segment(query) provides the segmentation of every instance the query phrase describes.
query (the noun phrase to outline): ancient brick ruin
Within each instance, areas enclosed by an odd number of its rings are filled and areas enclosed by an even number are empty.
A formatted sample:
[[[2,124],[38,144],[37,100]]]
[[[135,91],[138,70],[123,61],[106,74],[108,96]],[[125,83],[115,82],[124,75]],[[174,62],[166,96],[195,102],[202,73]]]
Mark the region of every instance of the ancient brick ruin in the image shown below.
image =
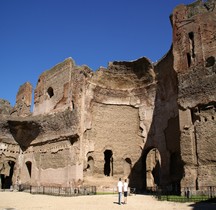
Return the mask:
[[[29,184],[35,186],[62,186],[93,185],[107,187],[111,187],[115,185],[119,177],[128,178],[130,186],[142,190],[157,186],[186,187],[194,187],[215,185],[216,181],[216,67],[215,59],[216,55],[216,9],[214,0],[209,0],[204,2],[199,0],[189,5],[180,5],[175,8],[170,18],[173,29],[173,41],[171,49],[159,62],[153,63],[146,57],[133,61],[118,61],[110,62],[107,68],[102,67],[94,72],[86,66],[76,66],[75,62],[70,58],[41,74],[34,92],[34,111],[30,113],[32,90],[31,83],[26,83],[20,87],[14,108],[6,100],[0,100],[0,160],[1,188],[7,188],[18,183]]]

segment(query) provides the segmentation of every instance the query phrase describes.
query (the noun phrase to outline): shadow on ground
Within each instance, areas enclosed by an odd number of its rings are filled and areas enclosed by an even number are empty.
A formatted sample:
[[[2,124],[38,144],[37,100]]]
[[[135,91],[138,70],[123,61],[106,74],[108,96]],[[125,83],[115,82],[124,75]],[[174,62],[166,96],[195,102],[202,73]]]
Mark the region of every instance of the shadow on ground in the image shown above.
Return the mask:
[[[190,205],[191,206],[193,207],[193,210],[216,210],[216,198],[212,199],[211,199],[204,201],[195,203]]]

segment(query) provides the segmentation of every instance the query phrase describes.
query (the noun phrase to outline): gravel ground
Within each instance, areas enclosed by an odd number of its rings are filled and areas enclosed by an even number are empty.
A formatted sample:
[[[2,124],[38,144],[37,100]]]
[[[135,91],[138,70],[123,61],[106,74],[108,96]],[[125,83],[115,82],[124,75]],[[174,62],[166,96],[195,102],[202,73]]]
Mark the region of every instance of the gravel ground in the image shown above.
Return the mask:
[[[68,197],[64,197],[44,195],[35,195],[23,192],[0,192],[0,210],[63,210],[114,210],[118,209],[131,210],[216,210],[216,204],[198,203],[199,204],[191,203],[179,203],[163,201],[157,201],[154,197],[146,195],[135,195],[129,196],[127,204],[117,205],[117,199],[118,199],[116,194],[108,195],[99,195]]]

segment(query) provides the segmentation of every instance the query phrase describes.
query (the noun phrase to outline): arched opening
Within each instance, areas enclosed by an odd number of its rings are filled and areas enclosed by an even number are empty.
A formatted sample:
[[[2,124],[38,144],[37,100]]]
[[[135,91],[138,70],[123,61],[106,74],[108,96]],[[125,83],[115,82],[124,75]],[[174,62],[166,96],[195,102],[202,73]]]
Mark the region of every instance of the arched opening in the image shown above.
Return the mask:
[[[131,172],[132,164],[132,162],[130,158],[125,158],[124,163],[123,169],[124,171],[124,176],[127,177],[128,177]]]
[[[160,154],[158,150],[159,149],[153,148],[148,153],[146,157],[146,189],[149,190],[155,190],[156,186],[158,186],[160,183],[160,177],[161,161]]]
[[[30,177],[31,177],[32,165],[33,164],[29,161],[27,161],[26,164],[27,169]]]
[[[87,169],[90,174],[92,174],[94,170],[94,160],[92,156],[89,156],[88,158],[87,165]]]
[[[113,156],[112,150],[105,150],[104,155],[104,161],[105,159],[104,168],[104,175],[107,176],[113,176],[113,159],[112,154]]]
[[[50,98],[52,98],[54,95],[54,91],[52,87],[49,87],[47,90],[47,92]]]
[[[15,162],[13,161],[7,161],[9,162],[5,162],[3,168],[4,166],[4,169],[3,174],[1,171],[1,188],[4,189],[11,189],[9,188],[13,185],[12,180],[14,169]]]

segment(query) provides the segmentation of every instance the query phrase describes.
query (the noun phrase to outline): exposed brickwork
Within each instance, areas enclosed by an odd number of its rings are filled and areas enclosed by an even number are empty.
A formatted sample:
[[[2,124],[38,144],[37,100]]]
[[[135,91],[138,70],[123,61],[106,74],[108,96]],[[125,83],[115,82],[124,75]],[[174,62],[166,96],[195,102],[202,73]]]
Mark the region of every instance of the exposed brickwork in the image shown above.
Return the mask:
[[[17,97],[17,101],[13,111],[7,103],[1,103],[0,110],[0,172],[5,178],[11,168],[13,175],[1,185],[6,187],[19,181],[27,184],[53,186],[76,186],[81,184],[114,187],[119,177],[129,178],[129,185],[141,190],[158,185],[168,185],[179,189],[183,187],[197,187],[204,185],[216,183],[216,158],[216,152],[215,148],[216,140],[216,66],[215,62],[216,52],[216,15],[215,0],[204,1],[197,1],[190,5],[180,5],[175,8],[171,17],[173,29],[173,45],[167,54],[158,62],[154,64],[148,59],[144,57],[134,61],[118,61],[110,62],[107,68],[101,68],[94,72],[86,66],[77,66],[71,58],[67,59],[41,74],[34,92],[34,106],[33,113],[30,112],[32,86],[28,83],[20,87]]]

